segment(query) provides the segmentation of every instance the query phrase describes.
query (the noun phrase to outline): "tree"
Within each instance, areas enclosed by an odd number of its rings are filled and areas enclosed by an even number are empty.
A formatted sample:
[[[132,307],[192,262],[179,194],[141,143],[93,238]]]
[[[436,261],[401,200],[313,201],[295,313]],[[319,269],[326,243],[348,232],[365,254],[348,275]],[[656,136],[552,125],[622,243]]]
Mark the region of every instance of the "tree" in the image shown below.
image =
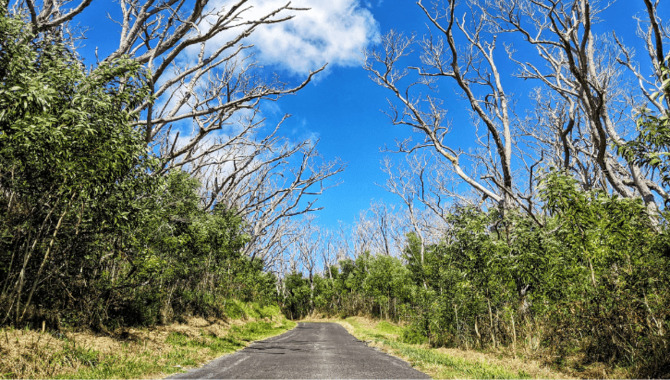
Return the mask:
[[[99,64],[103,65],[125,56],[146,69],[149,94],[143,101],[133,105],[133,112],[142,116],[132,123],[141,130],[146,146],[159,152],[162,165],[158,173],[179,169],[184,170],[199,178],[202,185],[202,202],[207,208],[223,201],[245,219],[250,239],[246,249],[249,256],[264,258],[273,247],[280,246],[283,219],[317,210],[313,200],[325,187],[324,182],[344,168],[338,162],[320,163],[315,143],[307,141],[291,143],[277,135],[281,122],[268,130],[259,112],[262,102],[273,101],[304,88],[325,67],[317,68],[298,83],[290,84],[273,75],[269,75],[254,59],[248,37],[263,26],[285,22],[308,9],[292,7],[290,2],[266,10],[258,9],[252,0],[235,0],[222,6],[215,1],[199,0],[191,3],[178,0],[156,1],[123,0],[119,3],[120,19],[114,21],[120,26],[118,47],[106,57],[99,57]],[[68,7],[68,1],[56,0],[42,3],[30,0],[15,3],[15,12],[26,17],[35,33],[46,35],[59,33],[73,40],[67,25],[90,5],[90,0],[81,1],[75,7]]]
[[[621,65],[627,66],[643,87],[639,93],[659,110],[666,108],[645,86],[656,87],[662,82],[663,41],[668,38],[658,15],[659,2],[645,1],[649,23],[646,29],[640,26],[657,80],[656,86],[642,74],[632,55],[615,34],[598,36],[593,29],[601,10],[598,0],[524,0],[488,1],[471,0],[462,4],[450,0],[434,2],[430,7],[418,2],[428,22],[428,32],[423,38],[409,37],[391,31],[384,37],[381,50],[367,52],[366,68],[375,82],[392,93],[390,116],[393,124],[406,126],[421,137],[418,143],[408,139],[398,145],[398,151],[410,153],[426,148],[441,156],[454,175],[483,198],[505,208],[520,207],[532,216],[538,214],[536,187],[538,169],[551,166],[568,168],[580,181],[585,189],[601,188],[627,198],[642,197],[651,217],[656,219],[659,209],[657,198],[666,199],[668,192],[639,162],[618,156],[613,146],[620,146],[626,143],[626,127],[634,124],[625,115],[639,99],[636,92],[629,90]],[[456,89],[471,111],[472,123],[453,125],[447,120],[447,110],[459,100],[449,99],[442,89]],[[535,108],[519,109],[522,97],[517,99],[505,88],[516,80],[532,80],[536,82]],[[451,136],[454,129],[465,131],[482,149],[467,152]],[[511,45],[521,46],[523,58]],[[499,67],[513,67],[518,70],[501,71]],[[510,43],[500,50],[501,41]]]
[[[144,144],[133,126],[139,115],[133,108],[149,98],[145,72],[138,63],[123,57],[102,64],[90,72],[86,71],[74,52],[57,36],[36,37],[18,18],[10,16],[3,8],[0,24],[2,41],[0,91],[0,186],[6,218],[2,221],[3,247],[3,283],[0,297],[4,313],[0,324],[12,319],[17,324],[25,318],[39,284],[43,282],[45,274],[53,275],[53,268],[48,268],[54,256],[65,254],[68,249],[65,236],[77,236],[88,217],[87,213],[114,197],[116,192],[128,182],[141,181],[151,166]],[[120,224],[119,218],[125,218],[123,210],[111,219],[101,219],[103,223]]]
[[[610,146],[623,143],[616,115],[622,112],[616,101],[623,96],[617,64],[621,61],[615,45],[596,35],[592,27],[600,10],[598,1],[574,0],[569,1],[519,1],[499,2],[490,15],[492,19],[502,20],[501,28],[509,32],[521,35],[525,41],[536,49],[537,54],[550,70],[546,72],[530,61],[515,61],[521,67],[521,78],[537,80],[557,94],[568,110],[565,127],[559,133],[565,152],[573,151],[572,157],[586,156],[600,170],[601,182],[617,193],[627,198],[642,197],[651,215],[657,215],[658,207],[649,180],[634,162],[620,162]],[[582,135],[588,139],[586,145],[575,141],[567,142],[574,128],[581,126],[585,131]],[[572,167],[567,154],[564,165]]]
[[[438,2],[431,11],[419,1],[418,5],[425,13],[429,22],[443,36],[439,40],[429,36],[418,43],[422,50],[421,67],[412,66],[402,67],[402,60],[411,53],[411,48],[417,43],[414,37],[406,37],[391,30],[383,39],[383,51],[369,51],[365,67],[372,75],[374,81],[392,92],[401,108],[392,107],[391,116],[394,125],[406,125],[422,135],[423,141],[412,145],[410,139],[400,143],[398,149],[404,152],[412,152],[418,149],[430,147],[447,160],[453,170],[463,181],[483,195],[501,204],[511,204],[510,200],[515,197],[511,163],[512,157],[512,119],[509,101],[505,94],[499,71],[494,58],[496,29],[486,19],[484,14],[470,13],[476,24],[471,28],[455,18],[456,1],[448,1],[442,8]],[[491,146],[486,145],[495,156],[489,166],[488,176],[478,179],[467,172],[462,162],[463,152],[447,140],[450,127],[446,119],[446,112],[439,97],[425,94],[418,88],[433,89],[443,80],[453,80],[457,87],[467,99],[476,120],[484,125]],[[455,29],[459,30],[466,44],[461,46],[456,42]],[[409,74],[410,70],[415,73],[415,78],[403,85],[403,81]],[[472,64],[478,68],[470,71]]]
[[[405,216],[395,211],[395,207],[386,204],[382,202],[372,202],[368,209],[360,212],[351,232],[352,233],[353,249],[355,255],[367,252],[397,257],[400,255],[404,233],[403,231],[406,227]]]
[[[408,155],[404,163],[394,166],[389,159],[384,160],[382,169],[387,175],[387,180],[383,187],[391,193],[399,197],[406,208],[409,225],[418,239],[420,244],[419,256],[422,264],[426,246],[440,240],[446,229],[445,225],[451,204],[450,200],[455,199],[466,204],[472,202],[474,198],[462,193],[456,192],[453,188],[454,180],[438,155],[431,152],[424,152],[420,154]]]
[[[619,152],[630,161],[634,162],[638,165],[657,170],[660,176],[663,186],[667,188],[670,184],[670,107],[666,108],[662,107],[656,114],[647,108],[640,109],[637,124],[639,135],[633,140],[627,142],[619,147]],[[657,106],[662,103],[669,93],[670,89],[670,56],[659,69],[660,73],[659,79],[663,80],[662,86],[653,98]],[[665,195],[661,190],[661,195]],[[667,203],[668,199],[664,197]]]

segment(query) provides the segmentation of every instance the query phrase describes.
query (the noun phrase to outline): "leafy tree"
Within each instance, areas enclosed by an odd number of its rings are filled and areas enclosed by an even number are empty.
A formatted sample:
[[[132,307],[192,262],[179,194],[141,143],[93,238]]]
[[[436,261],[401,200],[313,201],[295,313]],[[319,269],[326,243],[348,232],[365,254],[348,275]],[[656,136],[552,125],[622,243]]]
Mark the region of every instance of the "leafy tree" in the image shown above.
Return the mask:
[[[396,258],[384,255],[380,255],[370,259],[369,263],[368,272],[362,284],[362,290],[371,298],[378,308],[378,316],[398,320],[398,304],[406,303],[409,298],[411,282],[409,270]]]
[[[242,252],[249,240],[242,217],[223,203],[207,208],[203,207],[200,193],[201,183],[182,170],[160,171],[160,163],[147,148],[141,131],[133,125],[137,118],[136,105],[151,100],[146,85],[146,73],[137,62],[122,57],[104,62],[88,72],[74,51],[56,35],[36,37],[21,20],[3,14],[0,20],[1,47],[0,60],[0,205],[6,218],[0,220],[1,323],[21,324],[46,321],[56,329],[60,324],[87,325],[103,331],[114,325],[164,323],[186,314],[222,316],[227,298],[273,303],[275,276],[264,273],[262,261],[251,259]]]
[[[657,170],[664,186],[670,185],[670,108],[662,109],[656,113],[643,106],[638,112],[637,125],[638,137],[619,146],[619,153],[631,161],[639,165]],[[663,80],[659,90],[653,97],[660,104],[669,104],[670,88],[670,56],[659,68],[660,73],[659,78]]]
[[[2,269],[4,280],[1,299],[4,306],[3,321],[7,321],[12,314],[15,322],[20,322],[26,315],[38,287],[53,262],[60,262],[72,243],[61,236],[78,236],[88,210],[98,207],[115,192],[125,180],[134,180],[146,172],[146,151],[136,130],[131,124],[138,116],[131,108],[148,98],[143,71],[136,62],[121,58],[103,64],[87,73],[73,51],[55,37],[36,38],[22,21],[3,13],[0,23],[3,50],[0,59],[0,181],[3,197],[2,205],[8,217],[2,222],[4,263]],[[119,224],[124,217],[121,209],[114,219],[104,221],[110,224]]]
[[[290,273],[284,280],[287,291],[287,293],[283,300],[283,311],[289,318],[298,319],[307,315],[312,311],[310,308],[310,295],[311,293],[308,279],[303,277],[301,273]]]

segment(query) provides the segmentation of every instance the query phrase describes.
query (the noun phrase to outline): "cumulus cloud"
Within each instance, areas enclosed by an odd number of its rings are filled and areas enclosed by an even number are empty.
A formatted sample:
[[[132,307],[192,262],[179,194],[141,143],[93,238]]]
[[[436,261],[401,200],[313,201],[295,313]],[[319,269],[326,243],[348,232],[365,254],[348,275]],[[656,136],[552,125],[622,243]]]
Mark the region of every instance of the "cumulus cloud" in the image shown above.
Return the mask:
[[[306,11],[285,12],[277,16],[295,15],[293,19],[281,23],[264,25],[251,34],[245,43],[254,44],[257,58],[262,64],[277,65],[295,74],[303,74],[320,67],[325,63],[335,66],[356,66],[362,64],[362,50],[379,39],[379,27],[371,12],[361,5],[360,0],[293,0],[291,6],[297,8],[310,8]],[[252,6],[243,16],[250,19],[267,14],[277,8],[286,4],[286,0],[253,0],[248,3]],[[214,3],[219,9],[225,8],[230,1],[220,0]]]
[[[239,50],[235,47],[229,47],[220,54],[217,59],[228,59],[201,77],[200,72],[192,73],[171,85],[154,103],[154,112],[160,116],[188,115],[193,110],[212,105],[218,101],[216,94],[234,88],[233,97],[240,95],[236,91],[252,91],[256,73],[253,63],[257,61],[261,66],[273,66],[268,71],[272,72],[278,67],[303,79],[308,72],[319,68],[327,62],[330,67],[362,65],[362,51],[379,40],[379,26],[369,9],[362,5],[364,0],[291,0],[291,8],[310,8],[306,10],[283,10],[270,18],[276,20],[292,16],[290,20],[273,24],[263,24],[241,42],[246,46],[254,45],[252,49]],[[225,14],[232,6],[242,4],[240,17],[227,25],[229,29],[221,32],[205,42],[188,47],[175,61],[175,73],[162,76],[157,85],[162,86],[174,79],[177,72],[184,72],[213,56],[230,42],[235,40],[248,26],[247,21],[257,20],[273,13],[287,4],[289,0],[211,0],[206,11],[209,15],[197,25],[191,36],[205,35],[221,14]],[[255,114],[255,110],[239,109],[225,125],[198,142],[195,152],[201,153],[236,134],[253,119],[262,124],[262,116],[278,121],[283,115],[278,104],[264,101],[259,109],[260,115]],[[175,148],[184,147],[198,137],[199,127],[188,117],[171,124],[170,142],[174,141],[177,132],[181,131]],[[294,136],[313,142],[319,139],[318,134],[309,132],[303,124]],[[242,154],[233,150],[220,150],[211,156],[220,161],[227,154]],[[240,80],[233,80],[229,88],[221,78],[224,74]],[[208,123],[208,116],[203,116],[203,123]],[[252,141],[256,136],[252,134],[248,138]],[[202,99],[209,99],[206,106]],[[272,120],[269,128],[275,127]]]

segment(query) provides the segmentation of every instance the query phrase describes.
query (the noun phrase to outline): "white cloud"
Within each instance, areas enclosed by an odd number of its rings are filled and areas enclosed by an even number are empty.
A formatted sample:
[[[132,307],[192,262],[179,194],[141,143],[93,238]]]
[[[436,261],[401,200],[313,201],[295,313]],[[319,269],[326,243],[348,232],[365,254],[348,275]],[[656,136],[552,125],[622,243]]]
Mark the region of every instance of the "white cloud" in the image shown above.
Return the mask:
[[[242,75],[254,59],[264,66],[276,65],[300,76],[329,63],[330,67],[345,66],[360,66],[362,62],[362,50],[379,40],[379,27],[371,12],[360,4],[362,0],[293,0],[290,7],[311,9],[303,11],[282,11],[272,18],[279,19],[294,15],[289,21],[261,26],[243,41],[243,45],[254,45],[254,54],[251,58],[246,50],[228,62],[229,68],[223,64],[197,80],[193,74],[174,84],[156,101],[154,109],[158,116],[165,117],[172,112],[178,115],[193,111],[196,94],[200,100],[209,96],[210,80],[226,70]],[[238,133],[247,122],[246,118],[264,116],[279,119],[282,113],[278,103],[264,102],[261,107],[261,115],[255,115],[252,110],[238,110],[235,117],[220,130],[200,141],[195,149],[196,153],[205,151],[217,143]],[[175,62],[176,70],[183,70],[195,66],[202,48],[206,56],[215,52],[242,32],[242,25],[216,35],[203,46],[196,44],[186,49]],[[286,4],[289,0],[248,0],[244,5],[245,9],[237,23],[244,25],[244,20],[254,20],[267,15]],[[197,126],[188,118],[175,123],[168,141],[173,142],[177,131],[181,131],[175,148],[184,147],[197,136]],[[213,0],[209,3],[211,16],[199,24],[194,34],[206,33],[217,12],[226,12],[232,5],[240,3],[244,0]],[[294,137],[314,142],[320,138],[318,134],[310,132],[302,119],[302,124]],[[223,149],[211,156],[219,160],[226,157],[231,151]],[[175,76],[168,74],[161,77],[158,86],[162,86]],[[218,58],[222,58],[238,50],[231,48]],[[247,137],[253,140],[257,131]],[[181,105],[183,99],[189,100]]]
[[[360,4],[360,0],[293,0],[291,6],[297,8],[311,8],[306,11],[281,12],[277,17],[284,17],[291,14],[296,17],[288,21],[275,24],[264,25],[251,34],[246,41],[256,47],[256,57],[262,64],[277,65],[296,74],[304,74],[327,63],[331,66],[357,66],[362,64],[362,50],[379,39],[379,27],[371,12]],[[277,8],[286,4],[286,0],[252,0],[248,3],[253,7],[243,14],[245,18],[250,19],[265,15]],[[213,3],[218,9],[227,8],[231,0],[220,0]]]

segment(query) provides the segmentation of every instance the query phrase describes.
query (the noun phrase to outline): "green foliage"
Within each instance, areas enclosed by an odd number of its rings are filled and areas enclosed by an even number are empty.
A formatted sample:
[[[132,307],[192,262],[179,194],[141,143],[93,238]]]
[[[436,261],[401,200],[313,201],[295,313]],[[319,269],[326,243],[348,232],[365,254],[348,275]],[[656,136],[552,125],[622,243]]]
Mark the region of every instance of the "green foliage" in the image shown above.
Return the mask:
[[[417,324],[412,324],[403,330],[400,339],[401,343],[416,344],[420,344],[427,343],[428,339],[426,335],[424,330],[417,328]]]
[[[282,301],[282,311],[291,319],[298,319],[307,315],[311,312],[310,299],[310,288],[308,279],[303,277],[302,273],[291,273],[284,278],[284,284],[287,290]]]
[[[310,297],[308,281],[297,274],[286,282],[288,294],[293,294],[292,304],[301,306],[300,316],[308,314],[313,310],[326,314],[345,316],[363,314],[389,320],[402,320],[408,323],[401,333],[394,332],[402,344],[427,342],[434,346],[478,348],[505,346],[550,353],[558,360],[579,351],[583,356],[582,366],[595,361],[629,368],[630,373],[640,376],[659,376],[667,373],[669,363],[665,348],[669,344],[667,333],[670,322],[670,261],[667,225],[654,225],[641,200],[619,198],[600,191],[581,191],[575,179],[559,171],[550,171],[544,174],[538,190],[545,212],[542,225],[518,209],[486,210],[470,207],[455,207],[448,217],[449,227],[440,243],[426,247],[422,263],[419,240],[413,234],[408,235],[403,260],[364,252],[354,260],[343,260],[331,279],[319,280],[313,296],[315,300],[326,299],[330,301],[311,304],[304,299]],[[390,332],[387,324],[380,324],[377,330]]]
[[[88,71],[74,51],[55,36],[33,36],[23,21],[3,14],[0,19],[0,209],[4,217],[0,219],[0,324],[40,324],[44,321],[52,328],[87,325],[100,330],[128,324],[152,325],[190,314],[224,317],[226,300],[256,301],[264,305],[275,302],[275,277],[263,272],[263,263],[243,256],[240,252],[249,239],[242,231],[244,222],[234,211],[218,206],[205,210],[200,203],[200,183],[180,170],[158,173],[159,161],[148,148],[140,130],[133,125],[139,116],[131,110],[149,99],[146,71],[132,59],[122,58],[104,63]]]
[[[636,122],[637,126],[638,136],[634,139],[616,147],[619,154],[628,160],[642,166],[657,170],[661,178],[662,183],[666,186],[670,185],[670,109],[666,109],[656,113],[644,107],[639,109]],[[661,103],[670,101],[670,59],[670,55],[660,67],[660,77],[663,81],[660,85],[660,91],[652,96]]]
[[[0,24],[4,50],[0,60],[0,168],[1,206],[6,216],[0,223],[3,239],[1,245],[3,282],[0,303],[4,310],[0,321],[5,322],[12,317],[16,324],[30,316],[33,296],[50,305],[52,297],[41,293],[46,278],[62,288],[64,272],[79,269],[81,273],[93,259],[87,254],[72,254],[91,243],[96,229],[103,225],[120,230],[128,220],[129,211],[116,207],[113,219],[109,213],[100,212],[126,191],[145,183],[152,162],[138,133],[131,124],[138,116],[130,111],[134,105],[148,97],[142,68],[132,60],[120,59],[103,64],[87,73],[74,53],[59,41],[45,37],[38,39],[32,37],[20,20],[3,15]],[[50,270],[55,266],[60,270],[58,274]],[[67,288],[72,299],[73,289]]]
[[[584,192],[577,190],[574,180],[558,173],[550,173],[547,177],[543,192],[548,211],[555,217],[553,227],[555,231],[552,237],[560,250],[552,259],[552,272],[548,280],[554,280],[554,287],[546,290],[546,299],[550,300],[550,322],[549,343],[561,349],[567,349],[569,341],[577,341],[577,336],[587,336],[582,341],[590,360],[614,361],[644,368],[641,374],[650,375],[668,362],[657,349],[666,343],[661,330],[670,317],[666,311],[669,305],[659,308],[649,306],[649,295],[668,297],[670,289],[666,284],[668,263],[664,239],[667,229],[658,234],[640,200],[621,199],[598,192]],[[660,323],[655,326],[649,323],[652,318]]]
[[[399,259],[386,256],[372,256],[365,252],[354,261],[348,259],[341,262],[339,268],[333,267],[323,276],[317,274],[313,276],[314,292],[311,291],[309,279],[303,277],[302,273],[294,273],[285,277],[283,282],[285,289],[282,310],[291,318],[301,318],[314,311],[327,315],[337,314],[348,315],[355,315],[359,313],[365,313],[381,317],[397,320],[408,311],[406,305],[413,294],[414,286],[410,277],[410,272]]]

